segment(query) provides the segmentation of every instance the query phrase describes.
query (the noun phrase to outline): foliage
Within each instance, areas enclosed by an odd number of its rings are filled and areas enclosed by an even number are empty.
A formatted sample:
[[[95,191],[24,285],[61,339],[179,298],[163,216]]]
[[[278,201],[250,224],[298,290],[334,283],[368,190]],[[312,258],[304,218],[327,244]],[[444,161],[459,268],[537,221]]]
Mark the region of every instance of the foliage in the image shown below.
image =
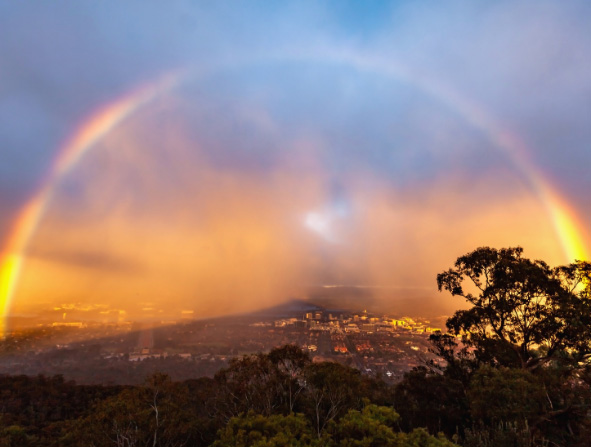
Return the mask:
[[[311,364],[310,356],[295,345],[287,345],[273,350],[268,354],[255,354],[232,360],[227,368],[221,370],[214,376],[220,392],[217,402],[218,409],[228,419],[239,414],[251,411],[266,415],[276,413],[287,414],[295,409],[300,395],[304,389],[303,370]]]
[[[155,374],[147,379],[145,386],[126,389],[118,395],[102,401],[89,416],[79,422],[62,440],[62,445],[83,445],[92,447],[112,446],[147,446],[178,447],[187,445],[195,436],[191,410],[183,405],[184,385],[171,382],[168,376],[161,374]]]
[[[290,412],[293,412],[298,399],[305,387],[305,380],[303,380],[303,372],[311,363],[310,355],[295,345],[285,345],[285,346],[274,349],[268,354],[268,358],[279,379],[278,383],[284,408]]]
[[[591,301],[588,296],[591,280],[591,264],[580,261],[565,267],[550,268],[544,261],[522,258],[522,248],[495,249],[483,247],[457,259],[453,268],[436,276],[439,290],[445,289],[455,296],[462,296],[472,305],[469,309],[457,311],[447,322],[447,326],[452,334],[463,336],[463,343],[475,349],[474,354],[480,361],[496,366],[517,367],[532,370],[553,362],[576,367],[591,356]]]
[[[231,419],[225,428],[219,432],[219,438],[211,447],[298,447],[302,446],[343,447],[458,447],[440,435],[436,437],[430,435],[424,429],[417,429],[410,433],[397,432],[396,426],[399,416],[392,408],[368,404],[360,411],[351,409],[338,421],[332,419],[327,430],[317,437],[308,420],[301,414],[264,416],[251,413]]]
[[[463,422],[464,427],[473,427],[465,431],[467,445],[479,438],[483,446],[514,442],[518,445],[540,445],[546,442],[556,445],[576,445],[584,440],[589,432],[589,410],[591,406],[589,367],[591,352],[591,264],[581,261],[565,266],[552,268],[542,261],[524,258],[522,248],[495,249],[483,247],[459,258],[453,268],[437,276],[438,288],[465,298],[472,307],[456,312],[446,323],[451,335],[433,336],[434,350],[445,360],[445,366],[438,370],[444,377],[459,379],[468,391],[464,398],[470,409],[470,419]],[[462,336],[462,343],[457,343],[455,336]]]
[[[220,430],[219,438],[211,447],[283,447],[324,446],[327,439],[318,439],[306,419],[302,414],[279,415],[265,416],[251,412],[246,415],[242,415],[231,419],[224,429]]]
[[[17,425],[13,425],[9,426],[0,428],[0,447],[24,447],[33,446],[37,445],[38,439],[34,436],[28,434],[25,428]]]
[[[42,375],[31,377],[21,376],[0,376],[0,427],[2,431],[0,445],[24,445],[28,442],[38,445],[60,436],[63,430],[68,427],[68,421],[86,416],[94,403],[120,392],[123,387],[83,386],[77,385],[73,382],[64,380],[62,376],[47,377]]]
[[[332,423],[329,430],[336,444],[343,447],[363,447],[367,446],[378,447],[392,445],[399,439],[394,429],[399,418],[399,416],[392,408],[379,406],[371,404],[365,406],[362,411],[354,410],[349,410],[345,416],[337,423]]]
[[[348,409],[361,407],[363,396],[359,394],[361,380],[359,371],[334,362],[324,362],[310,365],[305,372],[307,407],[308,414],[313,421],[319,437],[329,422],[342,416]]]
[[[456,312],[447,322],[449,333],[431,335],[432,350],[439,358],[409,372],[393,388],[378,378],[363,376],[354,368],[331,362],[314,363],[300,348],[290,345],[232,360],[212,378],[173,382],[168,374],[151,374],[142,385],[122,387],[79,386],[60,377],[0,376],[0,446],[127,446],[240,446],[277,447],[282,446],[371,447],[452,447],[451,438],[467,447],[511,447],[587,446],[591,435],[591,265],[580,261],[568,266],[552,268],[543,262],[525,259],[520,248],[500,249],[480,248],[458,259],[454,267],[437,276],[439,288],[465,298],[471,307]]]
[[[232,360],[227,368],[221,370],[214,376],[220,392],[220,397],[217,402],[219,411],[223,413],[227,419],[251,410],[264,415],[270,415],[280,406],[278,386],[278,379],[267,356],[263,354],[255,354]]]
[[[465,439],[463,445],[465,447],[549,447],[549,442],[544,439],[537,439],[532,436],[530,428],[527,424],[500,422],[501,423],[490,425],[480,424],[465,431]]]
[[[426,367],[418,367],[406,374],[402,381],[395,386],[395,398],[394,405],[401,416],[400,426],[405,430],[409,431],[416,427],[425,427],[432,433],[443,432],[450,437],[458,432],[462,432],[464,427],[470,423],[469,405],[463,383],[445,374],[434,372]]]
[[[474,420],[481,421],[489,425],[496,425],[506,421],[511,421],[531,425],[541,422],[548,411],[549,402],[542,379],[526,370],[518,369],[484,367],[473,375],[468,394],[471,414]]]

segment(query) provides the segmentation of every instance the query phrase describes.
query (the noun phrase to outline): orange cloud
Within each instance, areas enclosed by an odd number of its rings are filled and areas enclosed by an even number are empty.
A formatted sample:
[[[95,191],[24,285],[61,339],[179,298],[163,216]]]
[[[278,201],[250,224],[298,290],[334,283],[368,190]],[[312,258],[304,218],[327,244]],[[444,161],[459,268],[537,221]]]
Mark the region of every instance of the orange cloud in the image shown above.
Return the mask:
[[[14,312],[37,308],[48,303],[99,303],[127,311],[131,319],[138,317],[145,303],[174,315],[193,310],[196,317],[241,312],[272,305],[295,296],[305,295],[311,286],[326,284],[367,285],[382,307],[392,309],[397,300],[415,299],[417,309],[433,297],[458,306],[436,292],[435,275],[452,264],[456,257],[479,246],[525,246],[527,256],[543,258],[551,263],[563,263],[561,249],[541,205],[511,172],[491,171],[477,179],[461,171],[403,188],[362,169],[342,176],[348,208],[343,213],[335,209],[331,174],[322,166],[323,141],[313,137],[283,142],[268,115],[254,116],[265,123],[260,138],[276,146],[277,153],[270,164],[242,166],[231,158],[244,149],[239,138],[214,157],[206,143],[194,137],[185,121],[165,117],[170,113],[165,102],[112,133],[63,180],[31,244],[14,304]],[[305,223],[311,212],[323,216],[330,239]]]

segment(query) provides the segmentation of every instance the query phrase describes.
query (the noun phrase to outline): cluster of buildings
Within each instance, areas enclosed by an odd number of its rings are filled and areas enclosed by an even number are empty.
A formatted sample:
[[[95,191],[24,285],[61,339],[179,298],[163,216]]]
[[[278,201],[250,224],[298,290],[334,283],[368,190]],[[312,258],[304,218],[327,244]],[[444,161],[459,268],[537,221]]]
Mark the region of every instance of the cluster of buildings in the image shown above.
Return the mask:
[[[440,328],[430,326],[429,321],[415,321],[415,319],[408,317],[404,317],[400,319],[393,318],[386,316],[378,317],[369,315],[366,310],[358,314],[332,313],[324,311],[316,311],[304,314],[302,318],[286,318],[274,320],[273,322],[259,322],[251,324],[254,327],[268,327],[272,326],[277,328],[288,327],[307,329],[319,331],[327,331],[333,333],[339,333],[343,332],[348,334],[363,333],[394,332],[402,330],[417,334],[429,334],[441,330]]]
[[[378,374],[393,380],[399,379],[404,372],[429,360],[434,360],[428,336],[441,330],[429,321],[407,317],[395,318],[388,316],[376,316],[366,312],[353,313],[322,311],[306,312],[300,317],[283,318],[251,323],[249,327],[259,329],[261,338],[267,336],[268,346],[275,340],[278,334],[289,334],[294,341],[299,340],[299,345],[310,353],[314,360],[320,361],[329,360],[342,362],[355,367],[368,374]]]
[[[196,368],[202,368],[205,374],[211,374],[215,367],[223,367],[231,358],[258,352],[267,352],[273,348],[287,344],[296,344],[308,352],[314,361],[336,361],[355,367],[368,374],[377,374],[397,380],[406,371],[434,358],[430,348],[429,335],[441,329],[427,320],[407,317],[397,318],[385,315],[377,316],[366,311],[353,313],[341,311],[316,310],[310,311],[303,310],[290,316],[242,316],[205,320],[188,319],[168,325],[151,325],[135,323],[88,324],[68,321],[64,318],[46,326],[43,345],[32,339],[27,348],[39,352],[51,346],[60,349],[71,349],[77,342],[84,351],[84,346],[97,345],[101,356],[105,361],[126,360],[133,362],[148,360],[168,361],[187,360]]]

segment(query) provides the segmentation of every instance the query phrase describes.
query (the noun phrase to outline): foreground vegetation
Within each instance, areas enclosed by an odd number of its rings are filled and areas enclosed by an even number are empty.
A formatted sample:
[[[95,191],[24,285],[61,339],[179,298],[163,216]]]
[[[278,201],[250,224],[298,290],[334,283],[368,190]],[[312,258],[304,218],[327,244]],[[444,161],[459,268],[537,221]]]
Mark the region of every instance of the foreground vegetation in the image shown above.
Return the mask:
[[[521,248],[498,250],[482,248],[458,259],[453,268],[437,276],[439,288],[465,298],[472,307],[455,313],[447,322],[448,333],[432,335],[433,349],[442,360],[411,370],[397,386],[388,386],[381,379],[363,376],[356,370],[336,363],[313,363],[305,352],[291,345],[236,359],[212,378],[174,382],[165,374],[151,375],[143,386],[78,386],[59,377],[0,377],[0,446],[378,446],[422,447],[479,446],[587,446],[591,435],[591,370],[588,359],[591,354],[591,264],[580,262],[564,267],[551,268],[544,263],[523,258]]]

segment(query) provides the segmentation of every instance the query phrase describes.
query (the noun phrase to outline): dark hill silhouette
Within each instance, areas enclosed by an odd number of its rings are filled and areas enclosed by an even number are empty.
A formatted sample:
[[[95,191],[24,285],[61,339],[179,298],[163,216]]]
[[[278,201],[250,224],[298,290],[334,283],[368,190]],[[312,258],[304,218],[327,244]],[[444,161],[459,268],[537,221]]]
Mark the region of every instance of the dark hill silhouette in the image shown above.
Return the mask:
[[[325,308],[310,301],[299,299],[293,299],[286,302],[278,304],[278,305],[248,313],[248,315],[257,316],[279,317],[300,316],[307,312],[311,312],[325,310]]]

